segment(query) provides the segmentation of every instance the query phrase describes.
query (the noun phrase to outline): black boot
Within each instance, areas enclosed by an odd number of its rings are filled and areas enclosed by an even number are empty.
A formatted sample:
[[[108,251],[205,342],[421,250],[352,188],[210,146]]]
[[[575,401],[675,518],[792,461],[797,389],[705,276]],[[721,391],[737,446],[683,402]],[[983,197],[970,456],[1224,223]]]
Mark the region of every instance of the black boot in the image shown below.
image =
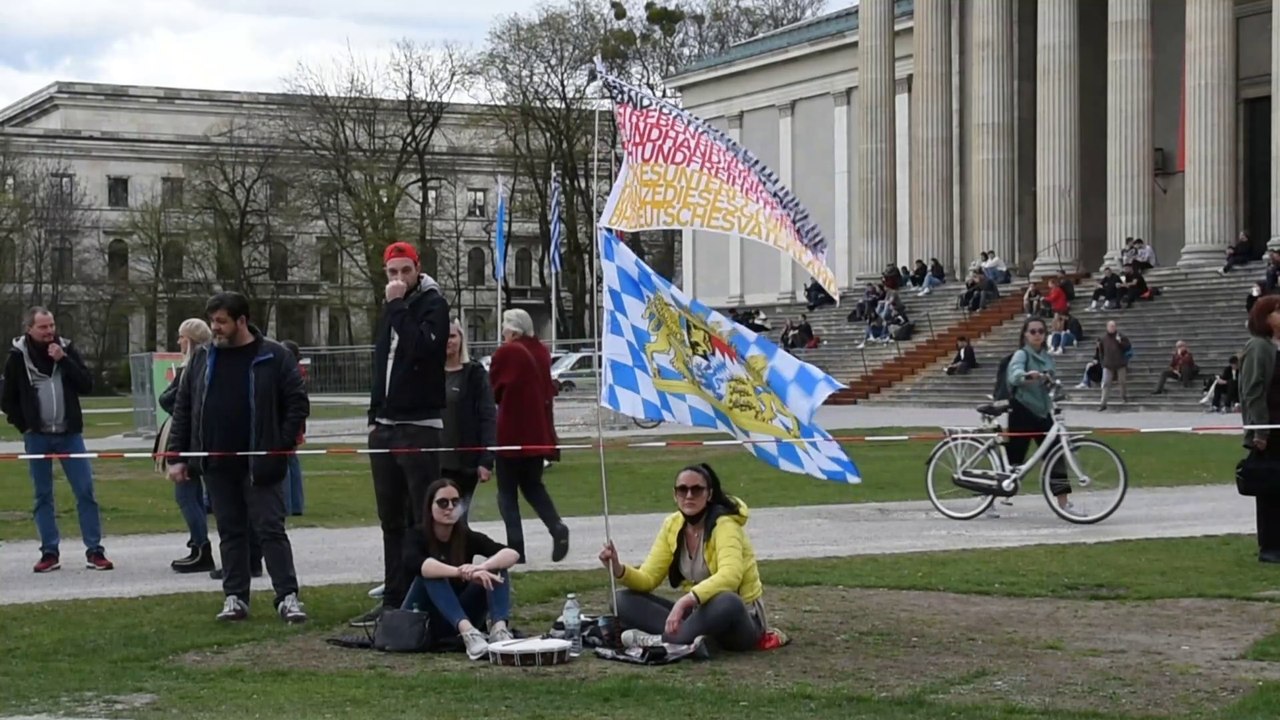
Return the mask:
[[[171,562],[171,568],[176,570],[179,566],[183,566],[195,561],[199,557],[200,549],[195,546],[189,545],[189,554],[184,557],[176,559]]]
[[[192,552],[194,557],[189,562],[175,561],[173,568],[176,572],[185,574],[187,573],[204,572],[213,570],[215,566],[211,544],[206,542]]]

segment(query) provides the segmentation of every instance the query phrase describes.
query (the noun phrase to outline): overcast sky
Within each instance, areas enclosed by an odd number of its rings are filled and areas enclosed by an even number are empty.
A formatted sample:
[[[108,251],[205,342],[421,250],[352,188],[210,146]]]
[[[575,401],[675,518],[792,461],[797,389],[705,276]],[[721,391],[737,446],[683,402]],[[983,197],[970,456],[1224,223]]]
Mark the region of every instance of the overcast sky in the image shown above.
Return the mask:
[[[481,45],[493,16],[532,8],[533,0],[0,0],[0,108],[58,80],[230,90],[275,90],[300,60],[326,58],[343,52],[348,43],[359,53],[379,51],[403,36],[425,41],[444,39]]]

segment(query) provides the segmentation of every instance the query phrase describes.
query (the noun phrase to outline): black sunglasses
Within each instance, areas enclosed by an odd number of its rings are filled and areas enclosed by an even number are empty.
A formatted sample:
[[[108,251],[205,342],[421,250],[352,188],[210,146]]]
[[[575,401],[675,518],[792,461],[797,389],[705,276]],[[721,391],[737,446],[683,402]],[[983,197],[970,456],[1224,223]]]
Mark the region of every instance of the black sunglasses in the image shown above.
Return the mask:
[[[694,498],[702,496],[707,490],[707,486],[703,485],[676,485],[674,489],[677,495],[683,497],[692,497]]]
[[[1030,335],[1044,335],[1046,332],[1044,328],[1029,328],[1026,332]]]
[[[441,509],[448,509],[452,507],[457,507],[462,504],[462,499],[459,497],[454,497],[452,498],[438,498],[434,501],[436,506]]]

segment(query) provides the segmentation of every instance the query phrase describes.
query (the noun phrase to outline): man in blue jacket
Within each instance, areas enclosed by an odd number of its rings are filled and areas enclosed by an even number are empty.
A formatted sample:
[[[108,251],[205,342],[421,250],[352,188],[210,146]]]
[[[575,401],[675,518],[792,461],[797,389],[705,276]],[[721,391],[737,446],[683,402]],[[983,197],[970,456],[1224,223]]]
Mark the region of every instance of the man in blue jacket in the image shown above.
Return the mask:
[[[175,483],[189,480],[188,463],[198,463],[209,491],[218,527],[223,567],[224,606],[216,619],[234,622],[248,617],[250,582],[250,525],[256,533],[275,592],[275,609],[282,620],[294,624],[308,619],[298,599],[298,587],[291,546],[285,527],[284,481],[287,473],[287,451],[294,451],[300,430],[309,413],[309,402],[296,361],[286,347],[266,337],[250,323],[248,299],[236,292],[223,292],[211,298],[205,307],[214,341],[194,352],[182,377],[176,398],[168,445],[169,453],[209,452],[215,454],[206,458],[171,457],[168,475]],[[285,451],[275,454],[249,456],[240,454],[255,451]]]

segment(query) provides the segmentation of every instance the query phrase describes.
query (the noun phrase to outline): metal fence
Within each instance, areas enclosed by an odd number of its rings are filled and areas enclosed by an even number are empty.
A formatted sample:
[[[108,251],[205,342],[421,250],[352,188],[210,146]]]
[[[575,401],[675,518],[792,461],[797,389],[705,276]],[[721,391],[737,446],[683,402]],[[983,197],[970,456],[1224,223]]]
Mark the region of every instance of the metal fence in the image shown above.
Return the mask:
[[[355,346],[302,348],[303,358],[309,360],[307,385],[309,393],[316,395],[367,395],[372,385],[372,345]],[[593,339],[566,339],[556,341],[554,349],[549,342],[543,341],[553,353],[587,350],[593,348]],[[468,347],[472,359],[477,360],[492,354],[499,343],[493,342],[473,342]]]

